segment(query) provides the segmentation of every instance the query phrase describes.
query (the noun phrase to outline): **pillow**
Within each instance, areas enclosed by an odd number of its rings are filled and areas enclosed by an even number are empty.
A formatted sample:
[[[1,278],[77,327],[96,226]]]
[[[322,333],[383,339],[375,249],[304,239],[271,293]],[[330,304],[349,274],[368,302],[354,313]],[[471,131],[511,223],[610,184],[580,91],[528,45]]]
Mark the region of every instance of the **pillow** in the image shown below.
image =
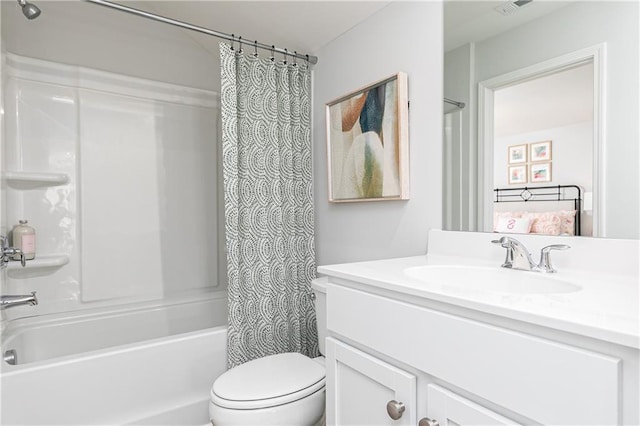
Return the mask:
[[[563,231],[564,221],[564,216],[557,212],[545,212],[533,213],[531,212],[524,216],[531,220],[531,233],[550,235],[560,235]]]
[[[559,211],[564,220],[562,228],[561,233],[567,235],[575,235],[575,231],[574,226],[575,224],[576,210],[567,211],[561,210],[563,211]]]
[[[526,212],[517,211],[513,212],[509,211],[504,211],[506,212],[494,212],[493,225],[493,227],[494,233],[497,229],[498,223],[501,218],[521,218]]]
[[[506,233],[515,233],[524,234],[529,233],[531,226],[531,222],[529,218],[500,217],[495,232]]]

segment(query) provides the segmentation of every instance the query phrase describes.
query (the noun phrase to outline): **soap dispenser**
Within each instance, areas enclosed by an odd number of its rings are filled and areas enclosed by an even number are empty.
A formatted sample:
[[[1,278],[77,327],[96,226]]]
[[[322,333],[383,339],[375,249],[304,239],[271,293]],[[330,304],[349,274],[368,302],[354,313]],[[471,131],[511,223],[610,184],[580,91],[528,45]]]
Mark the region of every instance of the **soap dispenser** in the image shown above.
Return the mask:
[[[15,225],[12,231],[12,239],[13,247],[21,250],[26,260],[33,260],[35,257],[36,246],[35,235],[35,229],[28,225],[28,220],[19,220],[19,225]],[[21,260],[21,255],[14,255],[13,260]]]

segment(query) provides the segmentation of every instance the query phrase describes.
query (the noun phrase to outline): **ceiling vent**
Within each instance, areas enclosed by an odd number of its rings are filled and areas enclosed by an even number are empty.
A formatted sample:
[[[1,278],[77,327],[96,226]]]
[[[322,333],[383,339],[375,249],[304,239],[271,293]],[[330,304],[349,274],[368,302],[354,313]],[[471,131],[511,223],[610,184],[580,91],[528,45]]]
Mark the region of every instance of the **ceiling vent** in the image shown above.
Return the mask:
[[[516,0],[518,1],[513,1],[505,3],[494,9],[503,15],[509,15],[515,12],[532,1],[533,0]]]

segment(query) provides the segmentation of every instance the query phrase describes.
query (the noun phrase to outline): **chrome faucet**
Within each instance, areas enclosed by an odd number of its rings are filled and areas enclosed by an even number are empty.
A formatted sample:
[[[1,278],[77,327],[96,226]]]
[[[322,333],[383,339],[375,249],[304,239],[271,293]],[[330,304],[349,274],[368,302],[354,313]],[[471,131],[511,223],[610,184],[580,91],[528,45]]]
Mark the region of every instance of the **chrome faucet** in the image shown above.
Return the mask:
[[[9,261],[13,259],[16,255],[20,256],[20,260],[22,267],[26,267],[26,258],[22,250],[14,247],[9,247],[8,242],[8,238],[4,236],[0,236],[0,269],[5,269]]]
[[[4,295],[0,296],[0,309],[3,310],[11,307],[23,305],[29,305],[33,306],[38,305],[38,301],[34,290],[30,295]]]
[[[505,260],[501,267],[506,268],[524,270],[548,273],[553,273],[558,272],[551,266],[550,250],[565,250],[571,247],[563,244],[557,244],[546,246],[541,249],[540,261],[538,264],[534,263],[530,253],[520,241],[510,237],[502,237],[498,240],[493,240],[492,243],[499,245],[507,250]]]

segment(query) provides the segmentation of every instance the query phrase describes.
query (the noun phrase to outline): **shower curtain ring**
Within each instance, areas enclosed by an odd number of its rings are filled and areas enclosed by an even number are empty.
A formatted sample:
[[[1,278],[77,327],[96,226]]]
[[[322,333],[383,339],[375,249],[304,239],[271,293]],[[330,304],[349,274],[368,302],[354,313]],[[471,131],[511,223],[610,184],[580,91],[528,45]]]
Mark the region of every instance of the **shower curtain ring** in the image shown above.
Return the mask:
[[[272,45],[271,48],[271,58],[270,56],[271,61],[275,61],[274,50],[275,52],[275,45]]]
[[[256,57],[260,56],[258,54],[258,43],[256,39],[254,42],[254,56]]]
[[[241,53],[242,53],[242,38],[243,37],[239,36],[239,48],[238,52]]]
[[[287,63],[287,59],[288,51],[285,47],[284,52],[284,58],[283,62],[286,66]]]
[[[296,66],[297,66],[297,51],[294,51],[294,58],[293,65]]]
[[[234,34],[231,34],[231,50],[234,50],[234,44],[235,38]]]

